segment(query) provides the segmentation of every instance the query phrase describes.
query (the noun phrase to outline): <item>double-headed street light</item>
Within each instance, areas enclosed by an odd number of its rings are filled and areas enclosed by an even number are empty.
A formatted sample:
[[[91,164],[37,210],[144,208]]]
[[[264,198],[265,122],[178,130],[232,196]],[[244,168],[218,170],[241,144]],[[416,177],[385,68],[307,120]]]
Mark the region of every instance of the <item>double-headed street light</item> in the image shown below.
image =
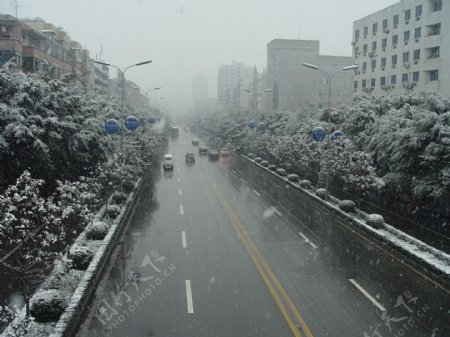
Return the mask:
[[[328,79],[328,107],[330,112],[331,110],[331,94],[332,90],[331,85],[331,81],[333,77],[337,72],[342,71],[346,71],[359,68],[359,65],[357,64],[352,65],[344,67],[345,68],[338,69],[331,73],[315,65],[307,63],[302,63],[303,66],[316,70],[322,71],[323,72],[327,75]]]
[[[125,113],[124,109],[125,91],[125,71],[132,67],[140,66],[151,63],[152,61],[150,60],[141,62],[128,66],[122,70],[118,67],[109,63],[97,60],[93,60],[95,63],[116,68],[120,73],[121,75],[121,84],[122,88],[121,97],[121,109],[122,119],[124,119],[124,124],[125,122]],[[123,144],[124,140],[123,130],[121,130],[120,146],[120,150],[122,154],[123,152]]]
[[[161,87],[157,87],[150,89],[144,92],[145,94],[145,108],[147,108],[148,104],[147,105],[148,101],[148,97],[147,99],[149,93],[152,91],[159,90],[163,88]]]

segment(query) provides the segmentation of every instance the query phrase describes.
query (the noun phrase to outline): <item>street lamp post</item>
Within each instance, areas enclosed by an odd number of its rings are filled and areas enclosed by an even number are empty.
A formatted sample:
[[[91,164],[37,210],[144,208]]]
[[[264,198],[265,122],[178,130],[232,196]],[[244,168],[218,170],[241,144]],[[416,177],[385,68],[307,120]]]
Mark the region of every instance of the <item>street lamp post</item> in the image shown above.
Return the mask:
[[[145,108],[147,108],[148,104],[147,105],[148,101],[148,97],[147,99],[149,93],[152,91],[159,90],[163,88],[161,87],[157,87],[150,89],[144,92],[145,94]]]
[[[357,64],[352,65],[348,66],[338,69],[331,73],[315,65],[307,63],[302,63],[303,66],[316,70],[322,71],[323,72],[327,75],[328,79],[328,104],[329,112],[331,112],[331,91],[332,93],[331,81],[335,74],[340,71],[346,71],[359,68],[359,65]]]
[[[125,91],[125,71],[132,67],[140,66],[151,63],[152,61],[150,60],[141,62],[128,66],[122,70],[118,67],[109,63],[103,62],[104,61],[93,60],[93,62],[103,65],[110,66],[115,68],[120,72],[121,76],[121,84],[122,88],[121,95],[121,110],[122,118],[125,123],[125,113],[124,109]],[[123,155],[123,146],[124,140],[123,129],[121,129],[121,131],[120,136],[121,134],[120,143],[120,150]]]

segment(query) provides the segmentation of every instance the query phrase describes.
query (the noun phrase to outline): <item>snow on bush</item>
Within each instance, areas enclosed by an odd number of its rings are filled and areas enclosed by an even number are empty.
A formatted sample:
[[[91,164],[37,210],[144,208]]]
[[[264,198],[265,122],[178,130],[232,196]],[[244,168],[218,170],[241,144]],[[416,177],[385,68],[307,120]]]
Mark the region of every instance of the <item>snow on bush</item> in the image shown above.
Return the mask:
[[[310,181],[308,180],[302,180],[299,182],[299,186],[305,189],[308,189],[312,187],[310,186],[312,186]]]
[[[72,248],[69,253],[69,257],[71,261],[71,264],[72,268],[80,270],[86,270],[90,263],[93,257],[93,253],[88,247],[84,246],[79,246],[77,245],[73,247]]]
[[[109,228],[106,223],[99,221],[94,221],[87,227],[85,232],[86,234],[86,238],[90,240],[103,240],[106,235],[108,232]]]
[[[367,224],[376,229],[379,229],[384,228],[384,219],[382,215],[378,214],[371,214],[367,215],[365,220]]]
[[[120,213],[122,208],[120,206],[116,205],[108,205],[106,211],[107,215],[112,219],[115,219]]]
[[[124,193],[119,192],[115,192],[112,196],[111,200],[111,204],[124,204],[126,201],[128,197],[128,195]]]
[[[316,189],[315,194],[317,196],[320,198],[325,200],[329,198],[329,195],[326,189],[322,188],[318,188],[320,189]]]
[[[41,322],[57,321],[67,307],[67,301],[63,293],[57,290],[52,289],[50,290],[41,290],[36,293],[31,299],[30,304],[30,314],[34,317],[36,321]]]
[[[347,212],[356,212],[355,202],[354,202],[351,200],[341,200],[338,202],[338,206],[342,211]]]

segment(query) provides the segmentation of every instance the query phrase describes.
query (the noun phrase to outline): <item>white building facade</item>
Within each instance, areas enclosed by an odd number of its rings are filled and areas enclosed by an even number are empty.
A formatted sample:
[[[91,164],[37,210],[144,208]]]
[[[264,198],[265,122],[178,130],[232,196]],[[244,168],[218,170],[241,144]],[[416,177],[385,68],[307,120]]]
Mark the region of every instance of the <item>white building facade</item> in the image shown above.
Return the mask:
[[[354,77],[353,88],[355,96],[379,96],[385,94],[406,94],[412,92],[436,92],[446,97],[450,97],[450,1],[434,0],[401,0],[400,2],[354,22],[353,27],[353,61],[360,66]]]
[[[320,42],[316,40],[298,40],[276,39],[267,44],[267,86],[270,90],[270,101],[269,111],[273,112],[280,111],[304,111],[314,107],[328,107],[328,77],[326,73],[332,74],[331,89],[331,106],[351,103],[353,94],[352,87],[352,81],[353,71],[335,71],[354,64],[351,56],[328,56],[319,54]],[[313,64],[323,70],[316,70],[305,67],[303,63]]]

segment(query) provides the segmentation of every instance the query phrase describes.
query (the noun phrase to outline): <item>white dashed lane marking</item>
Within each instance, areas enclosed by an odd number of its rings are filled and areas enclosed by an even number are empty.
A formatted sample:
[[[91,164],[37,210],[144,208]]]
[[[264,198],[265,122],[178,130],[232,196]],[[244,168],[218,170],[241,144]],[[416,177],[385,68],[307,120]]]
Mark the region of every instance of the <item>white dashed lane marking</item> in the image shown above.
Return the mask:
[[[191,314],[194,313],[193,302],[192,297],[191,282],[190,280],[186,280],[185,283],[186,287],[187,305],[187,312]]]
[[[184,215],[184,210],[183,205],[180,205],[180,215]]]
[[[182,231],[182,244],[183,248],[187,248],[186,232],[184,231]]]
[[[386,310],[381,304],[376,301],[374,297],[373,297],[364,289],[353,279],[349,279],[350,282],[366,297],[377,307],[380,311],[385,312]]]

